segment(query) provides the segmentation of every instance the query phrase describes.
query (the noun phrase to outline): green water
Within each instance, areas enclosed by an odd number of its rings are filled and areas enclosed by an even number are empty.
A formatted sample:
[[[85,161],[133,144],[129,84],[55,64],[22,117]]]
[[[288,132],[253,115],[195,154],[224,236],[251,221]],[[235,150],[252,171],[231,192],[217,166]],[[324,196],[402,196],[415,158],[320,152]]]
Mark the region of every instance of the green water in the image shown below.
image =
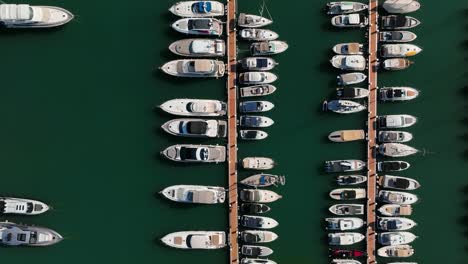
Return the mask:
[[[0,127],[0,156],[1,194],[40,199],[55,207],[52,212],[36,217],[10,217],[1,219],[51,227],[67,238],[56,246],[45,248],[0,248],[3,262],[28,263],[184,263],[227,263],[229,250],[209,251],[181,251],[165,248],[156,239],[169,232],[194,229],[223,230],[227,229],[227,209],[223,206],[180,206],[161,199],[155,194],[164,187],[175,184],[201,184],[226,186],[226,167],[222,165],[183,166],[162,160],[158,154],[161,149],[176,143],[224,143],[220,141],[180,139],[163,134],[158,126],[172,117],[152,110],[153,106],[169,99],[181,97],[225,99],[225,80],[176,80],[154,71],[155,67],[176,58],[167,51],[169,43],[183,37],[168,27],[176,19],[165,10],[175,1],[164,0],[116,1],[70,1],[30,0],[31,4],[63,5],[77,16],[73,22],[61,29],[42,31],[0,31],[1,64]],[[281,63],[274,71],[279,74],[278,91],[268,99],[277,106],[270,114],[277,124],[267,130],[271,137],[262,142],[240,144],[240,156],[264,155],[273,157],[280,165],[272,172],[287,175],[287,185],[276,190],[285,197],[274,205],[270,215],[281,223],[276,231],[281,237],[270,246],[276,251],[272,258],[279,263],[328,263],[323,219],[331,202],[327,197],[329,190],[334,187],[332,176],[323,174],[320,169],[324,159],[365,158],[365,144],[359,142],[342,145],[328,143],[325,136],[333,130],[365,127],[365,113],[345,117],[320,112],[321,101],[329,98],[333,91],[336,72],[329,66],[330,48],[338,42],[363,41],[364,32],[358,30],[344,31],[332,30],[322,10],[325,1],[295,1],[267,1],[275,23],[270,27],[291,45],[289,51],[274,58]],[[416,136],[411,145],[426,150],[425,154],[406,159],[414,166],[404,174],[418,179],[423,186],[417,193],[422,201],[416,206],[414,218],[420,225],[413,231],[421,237],[414,243],[416,254],[411,260],[427,264],[449,263],[468,264],[468,196],[467,190],[468,148],[467,84],[468,78],[467,62],[468,2],[425,0],[421,11],[413,14],[424,23],[414,31],[419,35],[416,43],[424,48],[424,52],[415,58],[416,64],[405,72],[379,74],[379,85],[412,85],[422,91],[422,96],[411,103],[379,105],[379,113],[406,113],[418,116],[420,122],[409,130]],[[239,11],[257,13],[260,2],[239,0]],[[247,46],[243,43],[240,54],[244,54]],[[241,171],[241,177],[249,174]]]

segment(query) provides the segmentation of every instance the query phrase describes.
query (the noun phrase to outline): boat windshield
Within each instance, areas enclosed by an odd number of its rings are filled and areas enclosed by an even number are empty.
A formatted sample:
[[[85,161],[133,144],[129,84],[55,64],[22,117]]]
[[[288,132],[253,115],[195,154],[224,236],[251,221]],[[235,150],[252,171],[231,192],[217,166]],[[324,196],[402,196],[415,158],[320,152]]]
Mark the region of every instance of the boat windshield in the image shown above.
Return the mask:
[[[194,121],[186,123],[185,129],[184,133],[185,132],[189,134],[205,134],[207,130],[208,125],[206,122],[202,121]],[[181,127],[183,124],[184,123],[181,123]]]
[[[198,160],[198,156],[197,153],[199,149],[198,148],[188,147],[181,147],[180,150],[180,156],[182,160]],[[200,157],[202,157],[201,154]]]
[[[188,23],[188,29],[191,30],[208,30],[212,27],[213,23],[211,20],[212,19],[190,19]]]

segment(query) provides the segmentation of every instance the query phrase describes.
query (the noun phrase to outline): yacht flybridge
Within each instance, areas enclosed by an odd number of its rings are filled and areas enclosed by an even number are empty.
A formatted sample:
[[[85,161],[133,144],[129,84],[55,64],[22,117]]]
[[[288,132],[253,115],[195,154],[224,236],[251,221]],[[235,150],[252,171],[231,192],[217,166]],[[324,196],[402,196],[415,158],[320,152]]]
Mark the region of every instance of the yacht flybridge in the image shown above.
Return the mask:
[[[4,27],[11,28],[47,28],[61,26],[71,21],[74,17],[72,13],[62,8],[50,6],[32,6],[25,4],[0,4],[0,22]]]

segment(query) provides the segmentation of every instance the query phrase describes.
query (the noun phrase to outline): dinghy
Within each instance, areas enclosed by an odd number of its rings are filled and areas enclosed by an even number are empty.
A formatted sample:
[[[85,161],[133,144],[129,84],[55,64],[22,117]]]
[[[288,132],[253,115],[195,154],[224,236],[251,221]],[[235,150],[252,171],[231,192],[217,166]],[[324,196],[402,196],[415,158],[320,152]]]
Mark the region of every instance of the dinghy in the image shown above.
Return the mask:
[[[358,175],[342,175],[337,177],[337,181],[338,185],[358,185],[363,183],[367,181],[367,177],[366,176]]]
[[[238,81],[242,84],[251,85],[264,84],[268,84],[273,82],[277,80],[278,78],[275,74],[268,72],[246,72],[244,73],[240,73],[239,76]]]
[[[270,231],[258,230],[246,230],[241,232],[240,233],[240,238],[243,242],[248,243],[267,243],[275,241],[278,237],[279,236]]]
[[[408,218],[400,217],[380,217],[377,222],[377,226],[380,230],[387,231],[402,231],[409,230],[413,228],[417,225],[414,221]]]
[[[388,204],[382,206],[378,209],[379,213],[380,213],[385,216],[410,216],[412,213],[412,207],[413,206],[409,205]]]
[[[331,133],[330,133],[328,137],[330,141],[335,142],[348,142],[360,140],[364,140],[365,138],[365,134],[364,130],[341,130],[339,131],[335,131]]]
[[[361,55],[335,55],[330,61],[333,66],[334,67],[341,70],[352,71],[362,71],[366,69],[367,62],[366,61],[365,57]]]
[[[249,71],[268,71],[274,68],[278,63],[274,60],[272,58],[264,57],[248,57],[239,61],[243,69]]]
[[[422,50],[421,48],[413,44],[385,44],[381,46],[381,56],[385,58],[404,57],[409,57],[414,56],[420,53]]]
[[[368,97],[369,93],[369,90],[363,88],[347,87],[341,87],[336,89],[337,93],[337,97],[340,99],[360,99]]]
[[[360,160],[334,160],[332,161],[326,161],[325,164],[325,168],[324,166],[325,171],[329,173],[346,172],[360,171],[364,169],[366,165],[366,163]]]
[[[336,45],[335,45],[332,50],[337,54],[342,55],[362,55],[363,53],[363,44],[357,43],[341,43]]]
[[[283,41],[273,40],[274,41],[270,41],[256,42],[251,44],[250,49],[251,53],[253,56],[272,55],[281,53],[287,50],[288,49],[288,45],[287,43]]]
[[[364,213],[364,205],[360,204],[335,204],[329,208],[329,211],[333,214],[343,216],[363,215]]]
[[[384,87],[379,89],[378,93],[379,97],[380,100],[385,102],[388,101],[392,102],[399,101],[406,101],[414,99],[418,97],[419,93],[416,89],[408,87]]]
[[[330,111],[341,114],[348,114],[360,112],[366,109],[366,107],[365,106],[353,101],[347,100],[333,100],[328,102],[326,100],[323,104],[323,108]]]
[[[169,8],[170,12],[177,16],[184,17],[210,17],[223,16],[224,14],[225,8],[223,4],[219,2],[215,1],[182,1],[178,2]]]
[[[353,200],[362,199],[366,198],[366,190],[363,188],[338,188],[340,189],[335,189],[331,191],[329,195],[332,199],[339,200]]]
[[[258,203],[269,203],[274,202],[282,198],[282,196],[272,191],[267,190],[249,189],[242,189],[240,193],[240,199],[245,202]]]
[[[241,38],[246,40],[253,41],[269,41],[277,39],[279,36],[277,33],[271,30],[264,29],[250,28],[245,28],[247,29],[242,29],[239,34]]]
[[[240,217],[240,225],[246,228],[261,229],[271,229],[276,227],[280,224],[277,221],[272,218],[268,217],[257,216],[249,215],[244,215]]]
[[[267,174],[257,174],[246,178],[245,179],[240,181],[240,183],[245,185],[248,186],[257,188],[260,187],[267,187],[272,186],[285,185],[285,178],[286,177],[282,176]]]
[[[404,161],[383,161],[377,163],[377,168],[379,172],[387,172],[402,171],[410,168],[410,164],[408,162]]]
[[[418,189],[421,186],[419,182],[413,179],[405,177],[386,175],[382,176],[379,176],[379,181],[380,185],[384,188],[392,189],[409,191]]]
[[[227,122],[223,120],[216,120],[196,119],[192,119],[187,118],[183,119],[174,119],[169,121],[165,123],[161,126],[163,130],[172,135],[179,136],[192,137],[213,138],[222,137],[226,137],[227,131]]]
[[[176,41],[172,43],[169,47],[170,51],[177,55],[189,57],[220,57],[225,56],[226,50],[226,46],[224,40],[218,39],[195,39],[185,39]]]
[[[268,133],[264,131],[260,130],[240,130],[239,133],[240,138],[244,140],[262,140],[267,138],[268,137]]]
[[[222,203],[225,201],[226,191],[223,187],[210,186],[188,185],[176,185],[165,188],[159,193],[166,198],[172,201],[184,203],[203,204],[213,204]]]
[[[178,20],[172,24],[172,28],[177,31],[184,34],[194,35],[215,36],[221,36],[223,32],[223,25],[221,21],[217,19],[211,18],[185,18]]]
[[[366,10],[368,7],[368,5],[359,2],[341,1],[339,2],[331,2],[327,4],[328,9],[327,14],[332,15],[344,14],[357,13]]]
[[[240,14],[237,21],[237,25],[241,27],[250,28],[254,28],[263,27],[272,23],[273,23],[273,21],[269,19],[257,15],[241,13]]]
[[[368,18],[366,15],[354,14],[350,14],[348,15],[340,15],[334,16],[331,20],[331,24],[336,27],[339,27],[343,28],[350,27],[359,28],[366,27],[368,24]]]
[[[361,218],[353,217],[336,217],[334,218],[326,218],[325,220],[327,224],[326,229],[332,231],[340,231],[353,230],[361,228],[364,224],[364,222]]]
[[[266,112],[271,110],[274,108],[274,104],[268,101],[245,101],[239,103],[239,109],[241,113],[253,113]]]
[[[419,25],[420,21],[413,17],[401,15],[390,15],[388,16],[382,16],[381,21],[382,21],[381,25],[382,29],[388,29],[392,30],[397,29],[408,29],[413,28]]]
[[[240,88],[240,96],[244,98],[247,97],[253,97],[264,96],[269,95],[275,92],[277,88],[272,85],[267,84],[263,85],[258,85]]]
[[[264,204],[254,203],[243,203],[241,206],[241,212],[248,214],[262,214],[270,211],[271,209],[270,207]]]
[[[417,37],[417,35],[412,32],[408,31],[381,31],[379,34],[379,38],[380,42],[398,43],[402,43],[414,41]]]
[[[367,254],[363,251],[359,250],[354,250],[336,249],[332,249],[334,250],[330,250],[330,257],[345,259],[348,258],[354,258],[363,257]]]
[[[405,157],[411,155],[413,155],[420,151],[412,147],[399,143],[384,143],[378,146],[378,150],[379,154],[390,157]]]
[[[162,110],[170,114],[182,116],[206,116],[204,117],[213,116],[224,116],[227,110],[227,106],[225,102],[223,102],[216,100],[192,99],[174,99],[165,102],[159,106]]]
[[[267,247],[263,246],[243,245],[241,248],[241,254],[245,256],[258,257],[266,257],[272,254],[273,252],[273,250]]]
[[[357,72],[353,72],[355,73],[348,73],[337,76],[338,84],[339,85],[350,85],[360,83],[364,81],[367,77],[365,74]]]
[[[382,64],[384,68],[384,69],[392,71],[401,70],[403,70],[409,68],[414,62],[404,58],[395,58],[391,59],[388,59],[384,60]]]
[[[193,162],[204,163],[215,163],[224,162],[226,159],[226,146],[201,145],[183,144],[179,144],[168,147],[160,153],[168,159],[173,161],[182,162],[195,163]]]
[[[263,116],[254,116],[244,115],[240,117],[240,123],[239,121],[240,126],[245,127],[257,128],[261,128],[268,127],[274,124],[274,122],[271,118]]]
[[[416,195],[409,193],[403,192],[391,191],[381,190],[383,191],[379,191],[378,197],[381,202],[393,204],[404,205],[410,205],[415,203],[418,201],[418,197]]]
[[[329,233],[328,236],[329,245],[335,246],[348,245],[352,245],[360,242],[364,240],[365,236],[359,233],[350,232],[348,233]]]
[[[413,233],[407,232],[384,232],[378,234],[377,237],[379,243],[385,246],[390,245],[390,246],[408,244],[414,241],[417,237]]]
[[[7,214],[30,215],[38,215],[47,212],[50,208],[48,205],[40,201],[29,199],[9,197],[0,197],[0,214]]]
[[[165,236],[161,239],[162,243],[168,246],[181,249],[218,249],[222,248],[226,246],[226,236],[224,232],[208,231],[184,231],[178,232],[171,233]]]
[[[275,165],[275,163],[273,159],[265,157],[247,157],[243,159],[241,164],[244,169],[261,170],[267,170],[272,169]]]
[[[413,116],[404,114],[401,115],[390,115],[382,116],[378,117],[378,127],[381,129],[404,128],[409,127],[413,125],[417,122],[417,118]]]
[[[208,78],[206,77],[218,78],[224,76],[225,72],[225,66],[224,62],[215,60],[203,59],[184,59],[180,60],[176,60],[165,63],[160,69],[167,74],[178,77],[189,77]]]
[[[382,247],[379,249],[377,251],[378,256],[382,257],[401,258],[411,257],[414,253],[414,249],[409,245],[397,245],[393,246],[388,246]]]
[[[74,16],[71,12],[60,7],[48,6],[33,6],[25,4],[6,4],[2,1],[3,4],[0,4],[0,23],[3,27],[10,28],[48,28],[61,26],[73,20]]]
[[[382,7],[389,13],[393,13],[402,14],[407,13],[414,12],[421,8],[421,4],[416,0],[387,0],[383,3]]]

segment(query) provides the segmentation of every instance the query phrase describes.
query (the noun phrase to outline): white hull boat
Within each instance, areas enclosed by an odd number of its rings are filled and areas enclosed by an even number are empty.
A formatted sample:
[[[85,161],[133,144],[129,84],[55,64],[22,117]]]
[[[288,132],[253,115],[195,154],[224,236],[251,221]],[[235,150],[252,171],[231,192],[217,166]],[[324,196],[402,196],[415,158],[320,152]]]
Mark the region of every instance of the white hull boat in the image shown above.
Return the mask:
[[[409,245],[396,245],[394,246],[385,246],[377,250],[377,252],[378,256],[383,257],[402,258],[411,257],[414,253],[414,249]]]
[[[183,144],[177,144],[179,145],[174,145],[167,148],[160,153],[169,160],[180,162],[194,163],[214,163],[225,162],[226,158],[226,146],[201,145]]]
[[[389,246],[398,245],[408,244],[414,241],[417,237],[413,233],[407,232],[384,232],[378,234],[378,242],[383,245],[385,246]]]
[[[356,13],[366,10],[368,7],[368,5],[358,2],[343,1],[339,2],[331,2],[327,4],[328,9],[327,14],[332,15]]]
[[[341,188],[333,190],[329,194],[332,199],[339,200],[353,200],[362,199],[366,198],[366,190],[362,188]]]
[[[269,95],[275,92],[277,88],[272,85],[267,84],[263,85],[258,85],[240,88],[240,96],[244,98],[247,97],[253,97],[264,96]]]
[[[266,112],[271,110],[274,108],[274,104],[268,101],[245,101],[239,103],[239,109],[241,113],[255,113]]]
[[[160,194],[171,201],[184,203],[203,204],[213,204],[222,203],[225,201],[226,191],[223,187],[210,186],[190,185],[175,185],[166,188],[161,191]]]
[[[422,50],[420,47],[413,44],[383,44],[381,47],[381,56],[385,58],[406,57],[411,57],[416,55],[419,54]]]
[[[391,29],[389,30],[398,29],[408,29],[413,28],[419,25],[420,21],[413,17],[401,15],[390,15],[388,16],[383,16],[381,20],[382,24],[381,25],[382,29]]]
[[[221,21],[217,19],[211,18],[184,18],[178,20],[172,24],[172,28],[177,31],[184,34],[194,35],[213,36],[221,36],[223,32],[223,25]]]
[[[269,203],[274,202],[282,198],[282,196],[272,191],[267,190],[249,189],[245,189],[240,191],[240,199],[245,202],[260,203]]]
[[[224,232],[210,231],[184,231],[178,232],[171,233],[165,236],[161,239],[161,242],[168,246],[181,249],[218,249],[222,248],[226,246],[226,236]]]
[[[416,153],[420,151],[412,147],[399,143],[384,143],[378,146],[378,152],[382,155],[389,157],[404,157],[416,154]]]
[[[266,257],[272,254],[273,254],[273,250],[267,247],[263,246],[243,245],[241,248],[241,254],[245,256],[258,257]]]
[[[362,55],[363,53],[363,44],[357,43],[341,43],[336,45],[335,45],[332,50],[337,54],[340,55]]]
[[[241,27],[250,28],[254,28],[263,27],[272,23],[273,23],[273,21],[264,17],[259,16],[257,15],[242,13],[240,13],[240,14],[237,21],[237,25]]]
[[[381,192],[380,190],[378,196],[380,201],[386,203],[402,205],[410,205],[415,203],[418,201],[418,197],[415,195],[410,193],[394,191],[390,191],[382,190]]]
[[[364,222],[361,218],[353,217],[337,217],[333,218],[326,218],[325,220],[327,224],[327,230],[334,231],[343,231],[359,229],[359,228],[363,227],[364,223]]]
[[[256,116],[244,115],[240,117],[240,126],[244,127],[257,128],[263,128],[273,126],[274,122],[271,118],[263,116]]]
[[[182,1],[175,4],[169,8],[170,12],[177,16],[184,17],[210,17],[223,16],[224,14],[225,8],[223,4],[219,2],[215,1]]]
[[[262,140],[267,138],[268,137],[268,133],[264,131],[260,130],[240,130],[239,133],[240,138],[244,140]]]
[[[330,207],[329,210],[332,214],[337,215],[344,216],[363,215],[364,213],[364,205],[360,204],[335,204]]]
[[[256,216],[252,215],[244,215],[240,217],[240,225],[246,228],[261,229],[271,229],[276,227],[280,224],[274,219],[269,217]]]
[[[48,28],[61,26],[71,21],[74,17],[72,13],[60,7],[48,6],[32,6],[25,4],[0,4],[0,25],[9,28]]]
[[[248,243],[269,243],[275,241],[278,237],[278,235],[270,231],[260,230],[245,230],[240,233],[240,238],[243,242]]]
[[[274,160],[270,158],[264,157],[247,157],[242,160],[242,166],[244,169],[261,170],[268,170],[274,168],[275,164]]]
[[[277,80],[278,78],[275,74],[268,72],[247,72],[239,74],[239,82],[242,84],[251,85],[264,84],[268,84],[273,82]]]
[[[340,27],[344,28],[349,27],[360,28],[364,27],[368,25],[368,20],[367,16],[358,14],[350,14],[348,15],[340,15],[334,16],[331,20],[331,24],[336,27]]]
[[[404,128],[409,127],[413,125],[417,122],[417,118],[413,116],[409,115],[401,114],[403,115],[392,115],[380,116],[378,119],[379,128],[387,129],[398,128]]]
[[[408,162],[404,161],[383,161],[377,163],[377,170],[380,172],[400,171],[402,171],[406,170],[410,168],[410,164]]]
[[[383,3],[382,7],[389,13],[403,14],[408,13],[414,12],[420,9],[421,5],[417,0],[387,0]]]
[[[340,114],[350,114],[360,112],[366,109],[366,107],[365,106],[353,101],[347,100],[334,100],[327,102],[326,100],[324,103],[324,109],[327,110]]]
[[[377,225],[380,230],[387,231],[402,231],[409,230],[413,228],[417,225],[414,221],[408,218],[400,217],[380,217],[379,219],[378,217]]]
[[[7,214],[30,215],[38,215],[47,212],[50,208],[48,205],[42,202],[35,200],[21,198],[5,197],[0,197],[0,214]]]
[[[418,189],[421,186],[419,182],[413,179],[405,177],[386,175],[379,177],[379,182],[380,184],[383,188],[400,190],[409,191]]]
[[[245,28],[247,29],[242,29],[239,34],[242,39],[253,41],[267,41],[276,40],[279,36],[277,33],[271,30],[264,29],[250,28]]]
[[[224,76],[225,72],[225,66],[224,62],[215,60],[203,59],[184,59],[182,60],[176,60],[168,62],[161,67],[161,70],[167,74],[178,77],[193,77],[204,78],[208,77],[217,78]]]
[[[226,51],[226,46],[224,40],[218,39],[195,39],[185,39],[176,41],[172,43],[169,47],[170,51],[177,55],[188,57],[221,57],[225,55]]]
[[[413,210],[411,205],[405,205],[391,204],[388,204],[381,206],[378,210],[380,214],[391,217],[394,216],[396,217],[401,216],[408,216],[412,215]]]
[[[392,102],[397,101],[406,101],[414,99],[419,96],[419,91],[413,88],[407,87],[384,87],[379,89],[379,99],[382,101],[388,101]]]
[[[241,184],[248,186],[257,188],[260,187],[265,187],[274,186],[285,185],[285,177],[283,176],[274,175],[270,174],[257,174],[246,178],[240,181]]]
[[[338,143],[347,142],[356,141],[365,139],[365,131],[363,130],[342,130],[338,131],[335,131],[331,133],[330,133],[328,137],[330,141],[335,142],[340,142]]]
[[[227,110],[227,106],[225,102],[223,102],[216,100],[192,99],[174,99],[165,102],[159,106],[162,110],[170,114],[182,116],[201,116],[205,117],[224,116]]]
[[[352,71],[364,71],[366,68],[367,63],[365,57],[361,55],[335,55],[330,61],[333,66],[334,67],[341,70]]]
[[[241,60],[240,59],[240,63],[243,69],[249,71],[267,71],[271,70],[278,64],[274,59],[266,57],[248,57]]]
[[[360,160],[334,160],[332,161],[326,161],[325,166],[325,171],[329,173],[346,172],[360,171],[364,169],[366,167],[366,163]]]
[[[379,34],[379,39],[381,42],[396,43],[404,43],[414,41],[417,37],[418,36],[414,33],[409,31],[381,31]]]
[[[365,74],[357,72],[352,72],[354,73],[348,73],[337,76],[338,84],[339,85],[350,85],[360,83],[366,80],[367,76]]]
[[[363,183],[367,181],[367,177],[362,175],[342,175],[337,177],[337,181],[338,185],[358,185]]]
[[[216,120],[196,119],[192,119],[186,118],[184,119],[174,119],[167,122],[162,125],[162,129],[168,133],[175,136],[196,137],[215,138],[222,137],[226,137],[227,131],[227,122],[223,120]]]
[[[363,264],[360,261],[351,259],[333,259],[331,262],[331,264]]]
[[[413,63],[413,62],[407,59],[403,58],[391,58],[393,59],[388,59],[384,60],[382,64],[384,69],[391,71],[403,70],[409,68]]]
[[[37,226],[29,226],[18,224],[11,222],[0,222],[0,244],[7,246],[26,246],[37,247],[50,246],[55,244],[63,240],[63,238],[60,234],[55,231],[48,228]]]
[[[365,236],[359,233],[350,232],[348,233],[329,233],[328,236],[329,245],[337,246],[348,245],[352,245],[360,242],[364,240]]]
[[[253,56],[272,55],[281,53],[287,50],[288,49],[288,45],[287,43],[283,41],[274,40],[272,41],[265,41],[252,43],[250,47],[251,53]]]
[[[249,258],[242,258],[240,262],[242,264],[278,264],[274,261],[269,259],[265,259],[257,258],[259,259]]]
[[[368,97],[370,91],[364,88],[348,87],[341,87],[336,89],[337,91],[337,97],[340,99],[360,99]]]

